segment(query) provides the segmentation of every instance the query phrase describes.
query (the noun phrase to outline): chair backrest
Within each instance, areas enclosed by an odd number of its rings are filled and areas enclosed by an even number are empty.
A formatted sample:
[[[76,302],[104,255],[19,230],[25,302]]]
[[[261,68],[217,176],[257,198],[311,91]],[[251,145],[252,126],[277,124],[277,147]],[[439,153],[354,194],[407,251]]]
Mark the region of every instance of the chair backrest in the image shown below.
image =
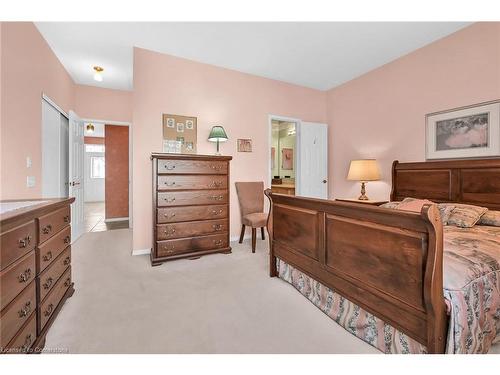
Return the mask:
[[[239,202],[241,215],[242,217],[251,213],[264,212],[264,182],[235,182]]]

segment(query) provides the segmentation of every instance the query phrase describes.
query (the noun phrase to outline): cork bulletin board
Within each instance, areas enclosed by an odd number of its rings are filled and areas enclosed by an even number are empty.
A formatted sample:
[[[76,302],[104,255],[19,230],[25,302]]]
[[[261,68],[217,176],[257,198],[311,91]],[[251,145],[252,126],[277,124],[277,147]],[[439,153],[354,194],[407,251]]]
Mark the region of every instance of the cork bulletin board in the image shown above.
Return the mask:
[[[197,144],[197,118],[195,117],[167,114],[163,114],[163,125],[163,140],[165,145],[165,141],[176,141],[178,147],[177,149],[179,153],[196,154]],[[171,153],[175,151],[167,151]]]

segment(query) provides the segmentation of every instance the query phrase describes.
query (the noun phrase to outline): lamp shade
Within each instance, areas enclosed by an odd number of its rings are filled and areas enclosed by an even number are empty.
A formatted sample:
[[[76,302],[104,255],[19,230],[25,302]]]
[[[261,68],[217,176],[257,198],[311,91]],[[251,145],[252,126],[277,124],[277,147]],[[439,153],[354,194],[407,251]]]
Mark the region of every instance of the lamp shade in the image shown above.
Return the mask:
[[[213,126],[210,132],[208,139],[208,141],[215,142],[219,141],[222,142],[226,141],[228,138],[226,133],[223,127],[221,126]]]
[[[351,160],[350,166],[347,178],[348,180],[363,181],[375,181],[380,179],[380,173],[378,164],[375,159],[363,159],[361,160]]]

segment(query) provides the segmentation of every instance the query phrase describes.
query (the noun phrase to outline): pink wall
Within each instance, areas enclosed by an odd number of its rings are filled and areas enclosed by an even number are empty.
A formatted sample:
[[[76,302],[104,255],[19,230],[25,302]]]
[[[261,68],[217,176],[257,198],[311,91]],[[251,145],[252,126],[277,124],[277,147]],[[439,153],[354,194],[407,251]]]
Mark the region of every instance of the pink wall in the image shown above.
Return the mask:
[[[132,122],[132,91],[115,90],[82,85],[75,85],[75,112],[83,118],[105,120],[110,120],[124,122]]]
[[[1,102],[0,125],[0,178],[1,184],[0,199],[13,199],[36,198],[41,196],[41,103],[42,93],[46,94],[65,111],[73,110],[84,118],[130,122],[132,117],[132,92],[76,85],[34,25],[30,22],[1,22],[0,37],[1,52],[0,61],[0,98]],[[26,188],[26,179],[28,175],[35,176],[37,185],[33,188]],[[26,168],[26,156],[32,157],[32,168]]]
[[[425,114],[437,111],[500,98],[500,23],[477,23],[368,73],[328,92],[327,106],[329,127],[330,173],[330,197],[357,197],[360,185],[346,179],[350,159],[373,157],[379,160],[382,172],[382,181],[368,183],[367,191],[371,199],[388,199],[390,190],[391,164],[394,159],[402,161],[425,161]]]
[[[1,115],[1,195],[1,199],[39,197],[41,193],[41,104],[42,92],[47,95],[66,111],[73,107],[74,99],[74,86],[73,81],[32,23],[16,22],[2,22],[1,43],[2,47],[1,56],[1,88],[2,92],[1,103],[2,110]],[[32,188],[26,188],[26,178],[29,174],[36,177],[36,186]],[[26,166],[26,156],[31,156],[33,164],[29,170]]]
[[[136,48],[134,52],[133,145],[133,197],[134,249],[150,248],[152,239],[151,166],[150,153],[162,151],[162,138],[161,115],[165,113],[196,116],[198,120],[198,152],[210,154],[215,153],[215,144],[206,141],[212,125],[219,124],[225,128],[230,140],[221,145],[221,152],[226,155],[232,155],[231,170],[231,214],[232,236],[237,235],[240,228],[239,210],[233,181],[249,181],[256,180],[267,181],[269,171],[268,150],[269,145],[268,136],[269,132],[268,115],[273,114],[299,118],[306,121],[326,122],[326,93],[204,64]],[[236,146],[236,138],[253,138],[253,153],[237,153]]]

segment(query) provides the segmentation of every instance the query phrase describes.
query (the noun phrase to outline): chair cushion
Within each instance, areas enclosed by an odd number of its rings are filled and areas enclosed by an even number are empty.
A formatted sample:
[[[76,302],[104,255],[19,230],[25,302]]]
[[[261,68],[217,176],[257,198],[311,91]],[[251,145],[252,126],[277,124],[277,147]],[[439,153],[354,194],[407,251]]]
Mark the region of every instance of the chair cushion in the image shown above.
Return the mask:
[[[252,228],[265,227],[267,223],[268,214],[267,216],[267,214],[263,212],[258,212],[260,213],[253,213],[243,216],[242,221],[243,225],[254,227]]]

